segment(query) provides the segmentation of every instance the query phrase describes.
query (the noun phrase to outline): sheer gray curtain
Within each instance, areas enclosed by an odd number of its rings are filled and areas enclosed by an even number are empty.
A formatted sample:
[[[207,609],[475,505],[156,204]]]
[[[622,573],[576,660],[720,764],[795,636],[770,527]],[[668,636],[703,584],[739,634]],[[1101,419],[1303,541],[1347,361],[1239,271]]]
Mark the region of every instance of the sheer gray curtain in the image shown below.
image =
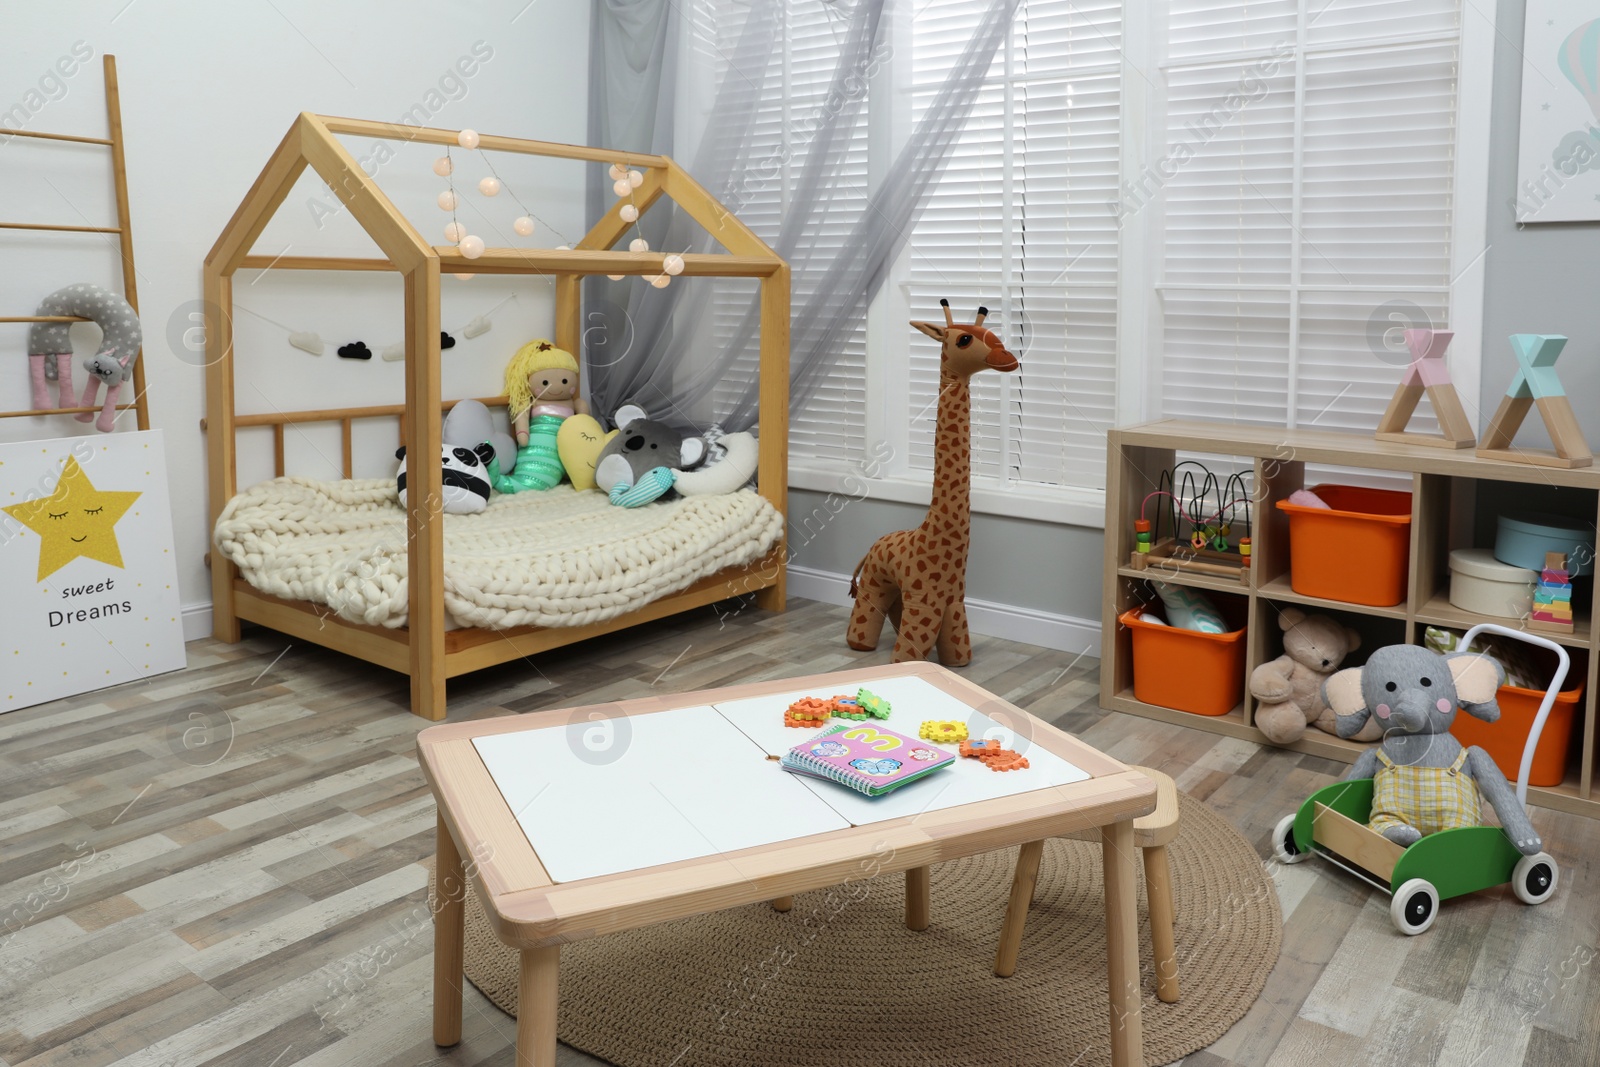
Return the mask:
[[[866,310],[904,244],[977,98],[988,69],[1005,40],[1020,0],[973,0],[982,11],[974,34],[873,192],[867,193],[840,175],[852,135],[864,119],[869,82],[894,44],[886,40],[892,5],[911,0],[753,0],[732,52],[720,49],[725,65],[695,158],[679,161],[735,214],[758,192],[789,173],[792,188],[778,232],[760,233],[792,267],[791,408],[801,410],[824,382],[843,338],[864,328]],[[715,422],[730,432],[752,427],[757,414],[757,383],[712,398],[718,386],[755,364],[759,315],[755,300],[715,344],[711,338],[711,282],[683,278],[661,291],[634,277],[616,283],[600,277],[585,283],[584,357],[592,403],[602,415],[629,401],[670,422]],[[592,144],[671,154],[682,113],[676,101],[682,9],[694,14],[696,0],[595,0],[592,40],[589,130]],[[785,153],[756,149],[752,132],[764,97],[782,92],[784,9],[806,3],[827,6],[842,24],[841,46],[824,103],[792,118]],[[652,249],[715,251],[705,232],[663,202],[643,218],[643,234]],[[597,165],[591,175],[590,216],[595,220],[609,205],[609,180]],[[843,245],[810,240],[823,216],[850,229]]]

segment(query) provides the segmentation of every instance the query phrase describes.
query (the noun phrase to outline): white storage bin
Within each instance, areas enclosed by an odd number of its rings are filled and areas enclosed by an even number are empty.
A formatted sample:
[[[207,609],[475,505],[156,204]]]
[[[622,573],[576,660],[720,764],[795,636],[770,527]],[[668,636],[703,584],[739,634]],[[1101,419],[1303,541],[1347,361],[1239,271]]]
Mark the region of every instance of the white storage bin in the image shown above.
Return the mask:
[[[1499,562],[1491,549],[1458,549],[1450,552],[1449,563],[1451,574],[1449,598],[1451,604],[1464,610],[1490,616],[1516,618],[1524,617],[1530,611],[1533,592],[1539,577],[1539,572]]]

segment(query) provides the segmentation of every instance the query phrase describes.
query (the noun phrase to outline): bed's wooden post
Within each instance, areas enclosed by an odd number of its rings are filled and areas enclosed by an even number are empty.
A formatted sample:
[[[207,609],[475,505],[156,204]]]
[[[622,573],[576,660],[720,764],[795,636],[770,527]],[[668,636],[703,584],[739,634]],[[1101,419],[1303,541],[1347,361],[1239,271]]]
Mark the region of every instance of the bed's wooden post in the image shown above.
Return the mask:
[[[557,347],[572,354],[581,361],[581,286],[583,275],[562,274],[555,277],[555,316],[554,341]]]
[[[209,507],[208,544],[222,509],[237,491],[233,361],[232,276],[307,164],[301,153],[303,120],[297,120],[285,135],[203,262],[203,310],[206,368],[206,419],[204,425],[207,438]],[[234,594],[235,567],[214,550],[208,553],[211,566],[214,638],[231,644],[241,639]]]
[[[787,516],[787,450],[790,372],[790,268],[783,264],[761,282],[758,416],[759,442],[758,490],[782,515]],[[777,561],[775,583],[757,592],[756,604],[765,610],[782,611],[786,605],[787,534],[774,549]]]
[[[203,267],[203,295],[206,374],[206,435],[208,459],[209,531],[214,529],[221,512],[238,489],[235,451],[232,313],[232,277],[210,262]],[[237,568],[216,549],[209,551],[213,614],[213,636],[222,642],[237,643],[242,635],[235,610],[233,585]]]
[[[442,438],[440,348],[440,276],[438,260],[429,258],[405,275],[406,367],[406,433],[408,456],[435,457],[434,462],[407,462],[407,496],[410,676],[412,712],[422,717],[437,720],[446,717],[445,614],[443,596],[444,544],[441,465],[437,462]]]

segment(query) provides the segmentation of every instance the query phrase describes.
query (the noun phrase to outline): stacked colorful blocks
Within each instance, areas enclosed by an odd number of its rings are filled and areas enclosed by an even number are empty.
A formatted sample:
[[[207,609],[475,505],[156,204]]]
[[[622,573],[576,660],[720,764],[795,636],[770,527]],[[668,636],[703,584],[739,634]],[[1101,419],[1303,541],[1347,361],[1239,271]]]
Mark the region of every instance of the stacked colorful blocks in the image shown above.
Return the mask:
[[[1545,565],[1535,589],[1529,619],[1531,628],[1569,633],[1573,631],[1572,587],[1565,554],[1558,552],[1548,552],[1546,556]]]

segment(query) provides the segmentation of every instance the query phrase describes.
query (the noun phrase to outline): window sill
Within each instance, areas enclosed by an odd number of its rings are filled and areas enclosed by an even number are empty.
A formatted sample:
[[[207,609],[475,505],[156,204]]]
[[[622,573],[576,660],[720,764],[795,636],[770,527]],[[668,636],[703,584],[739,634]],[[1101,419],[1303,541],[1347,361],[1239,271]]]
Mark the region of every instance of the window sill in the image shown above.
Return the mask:
[[[971,505],[973,513],[1100,529],[1104,527],[1105,495],[1101,490],[1016,485],[1004,488],[975,481],[971,493]],[[826,493],[836,493],[850,498],[886,501],[927,506],[931,493],[931,475],[924,479],[904,476],[894,476],[870,479],[856,472],[790,463],[788,484],[793,488]]]

